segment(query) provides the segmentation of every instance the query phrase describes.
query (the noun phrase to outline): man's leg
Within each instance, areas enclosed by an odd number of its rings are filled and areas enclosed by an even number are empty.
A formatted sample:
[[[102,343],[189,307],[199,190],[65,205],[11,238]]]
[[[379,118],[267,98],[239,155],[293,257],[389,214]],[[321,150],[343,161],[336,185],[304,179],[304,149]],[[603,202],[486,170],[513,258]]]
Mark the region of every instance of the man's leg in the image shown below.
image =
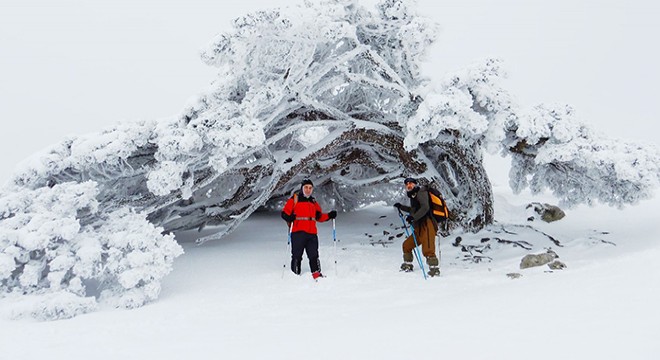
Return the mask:
[[[299,275],[301,274],[301,264],[304,248],[305,250],[305,243],[304,232],[295,232],[291,234],[291,248],[292,252],[291,265],[291,271]]]
[[[312,273],[319,272],[321,271],[320,264],[318,248],[319,244],[318,237],[316,234],[308,234],[305,248],[309,261],[310,269]]]
[[[403,256],[403,262],[399,270],[407,272],[413,271],[413,256],[412,252],[415,247],[414,239],[411,234],[402,244]]]
[[[439,267],[439,261],[436,255],[435,250],[435,245],[436,229],[433,223],[433,219],[427,218],[420,228],[418,240],[420,241],[422,248],[423,255],[425,256],[429,269],[428,274],[431,276],[437,276],[440,274]]]

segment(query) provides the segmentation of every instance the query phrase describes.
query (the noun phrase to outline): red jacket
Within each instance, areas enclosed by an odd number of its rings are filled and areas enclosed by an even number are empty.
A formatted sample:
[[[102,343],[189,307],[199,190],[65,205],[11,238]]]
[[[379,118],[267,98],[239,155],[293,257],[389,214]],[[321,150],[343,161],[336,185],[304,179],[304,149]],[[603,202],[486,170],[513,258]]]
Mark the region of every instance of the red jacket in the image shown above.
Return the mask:
[[[320,206],[312,196],[308,198],[304,197],[301,192],[296,192],[286,203],[282,211],[282,218],[289,223],[293,220],[293,227],[292,232],[296,232],[303,231],[312,234],[317,234],[316,221],[323,222],[330,220],[327,213],[323,213]],[[295,213],[295,218],[291,216]]]

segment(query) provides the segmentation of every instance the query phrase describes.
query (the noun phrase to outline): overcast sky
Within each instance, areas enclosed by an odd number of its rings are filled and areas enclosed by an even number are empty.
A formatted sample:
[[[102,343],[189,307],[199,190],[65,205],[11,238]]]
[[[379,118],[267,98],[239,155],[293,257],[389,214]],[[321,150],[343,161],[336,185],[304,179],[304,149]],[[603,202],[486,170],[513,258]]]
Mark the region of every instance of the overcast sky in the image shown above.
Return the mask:
[[[295,3],[291,1],[242,0],[238,6],[234,2],[199,0],[1,0],[0,5],[0,97],[1,138],[0,183],[8,179],[14,166],[23,159],[71,134],[97,132],[117,122],[159,118],[177,114],[186,102],[213,80],[215,71],[199,61],[199,50],[218,33],[228,29],[230,20],[251,10]],[[556,0],[424,0],[419,2],[422,13],[439,21],[442,31],[430,54],[426,72],[432,79],[490,56],[502,58],[509,73],[511,89],[523,105],[560,102],[572,104],[581,117],[610,136],[657,143],[658,118],[656,84],[660,84],[660,54],[656,37],[660,32],[660,4],[649,0]]]

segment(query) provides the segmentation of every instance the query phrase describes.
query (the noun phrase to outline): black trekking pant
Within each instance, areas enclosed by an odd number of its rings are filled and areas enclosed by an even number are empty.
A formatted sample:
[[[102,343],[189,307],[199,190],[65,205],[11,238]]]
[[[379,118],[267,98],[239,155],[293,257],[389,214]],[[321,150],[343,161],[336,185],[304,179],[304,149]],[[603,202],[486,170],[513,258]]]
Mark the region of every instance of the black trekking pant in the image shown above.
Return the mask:
[[[301,265],[303,252],[306,252],[309,262],[311,272],[320,271],[320,265],[318,249],[319,244],[317,235],[308,233],[303,231],[295,232],[291,234],[292,257],[291,264],[291,269],[294,273],[299,275],[301,272]]]

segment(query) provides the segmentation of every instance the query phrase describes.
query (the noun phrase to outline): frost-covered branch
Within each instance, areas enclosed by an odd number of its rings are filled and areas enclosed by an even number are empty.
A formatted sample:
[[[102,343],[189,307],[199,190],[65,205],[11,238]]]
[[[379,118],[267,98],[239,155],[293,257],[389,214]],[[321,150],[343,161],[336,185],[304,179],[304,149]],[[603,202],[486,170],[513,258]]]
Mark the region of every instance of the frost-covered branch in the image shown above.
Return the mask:
[[[511,184],[513,189],[519,191],[527,187],[536,193],[548,188],[567,205],[583,203],[592,204],[597,201],[614,206],[622,206],[626,204],[634,204],[640,200],[650,198],[660,182],[660,153],[656,147],[606,138],[575,119],[574,109],[565,106],[549,107],[541,105],[520,114],[508,129],[505,143],[512,154]]]

